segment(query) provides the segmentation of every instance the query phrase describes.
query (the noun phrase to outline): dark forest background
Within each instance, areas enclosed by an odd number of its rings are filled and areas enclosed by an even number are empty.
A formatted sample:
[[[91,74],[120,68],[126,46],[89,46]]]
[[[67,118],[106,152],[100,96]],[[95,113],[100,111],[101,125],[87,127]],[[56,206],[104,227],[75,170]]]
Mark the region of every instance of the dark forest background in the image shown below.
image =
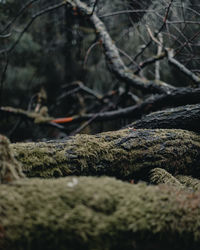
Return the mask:
[[[46,123],[38,124],[12,112],[1,112],[0,132],[6,135],[13,141],[35,141],[43,139],[58,139],[81,132],[93,134],[99,132],[118,129],[132,122],[136,117],[129,115],[113,119],[108,117],[98,122],[97,115],[108,111],[119,110],[136,105],[150,97],[150,93],[145,93],[135,88],[130,86],[110,72],[109,66],[105,58],[102,45],[94,28],[87,18],[83,18],[66,5],[60,6],[61,1],[55,0],[37,0],[33,1],[11,0],[0,0],[0,106],[19,108],[26,111],[39,112],[43,107],[47,107],[49,116],[56,118],[79,116],[86,114],[94,114],[93,118],[87,121],[71,122],[60,124],[52,124]],[[174,58],[189,70],[191,74],[199,77],[200,71],[200,4],[198,0],[180,0],[170,1],[146,0],[140,1],[132,0],[115,0],[111,1],[101,0],[97,1],[85,0],[88,5],[95,8],[97,14],[106,26],[107,30],[115,43],[126,66],[141,77],[160,80],[177,87],[189,87],[198,88],[199,84],[177,67],[170,63],[167,57],[161,55],[164,49],[171,48],[174,52]],[[153,60],[156,56],[162,56],[159,60]],[[151,62],[141,66],[150,59]]]

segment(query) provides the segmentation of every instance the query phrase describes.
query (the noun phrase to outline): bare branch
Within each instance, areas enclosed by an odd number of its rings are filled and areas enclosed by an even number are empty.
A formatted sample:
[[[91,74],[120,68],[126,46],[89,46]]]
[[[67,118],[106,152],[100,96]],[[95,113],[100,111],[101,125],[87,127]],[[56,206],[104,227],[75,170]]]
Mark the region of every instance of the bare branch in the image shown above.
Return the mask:
[[[19,16],[21,16],[26,9],[31,6],[31,4],[39,0],[32,0],[28,2],[18,11],[18,12],[14,18],[10,21],[0,33],[2,34],[10,28],[14,23]]]
[[[167,8],[166,11],[165,15],[163,19],[163,23],[159,29],[155,34],[154,37],[157,37],[164,28],[166,25],[170,10],[172,6],[174,0],[171,0],[169,3]],[[135,55],[134,60],[135,60],[141,55],[142,55],[145,50],[151,45],[152,41],[151,39],[140,51],[139,53]]]
[[[60,3],[52,6],[50,6],[47,8],[33,15],[32,17],[25,27],[16,40],[11,46],[10,48],[4,49],[0,51],[0,54],[5,52],[9,53],[13,51],[14,50],[16,46],[19,42],[24,34],[29,28],[35,20],[37,18],[42,15],[55,10],[61,7],[65,6],[66,3],[64,1]]]
[[[200,84],[200,77],[199,77],[190,70],[187,68],[182,64],[174,58],[174,51],[172,49],[168,49],[167,52],[168,57],[168,61],[181,71],[183,73],[193,80],[195,83]]]

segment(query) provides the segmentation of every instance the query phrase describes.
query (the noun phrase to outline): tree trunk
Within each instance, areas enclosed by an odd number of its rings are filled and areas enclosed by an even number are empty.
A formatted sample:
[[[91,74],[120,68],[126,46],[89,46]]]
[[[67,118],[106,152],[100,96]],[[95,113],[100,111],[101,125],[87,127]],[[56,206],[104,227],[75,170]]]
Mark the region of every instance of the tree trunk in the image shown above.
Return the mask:
[[[99,176],[101,175],[114,176],[121,179],[147,180],[150,170],[156,168],[162,168],[174,175],[178,174],[191,175],[198,178],[200,175],[199,167],[200,151],[200,136],[192,132],[181,130],[161,130],[125,129],[123,130],[103,133],[95,135],[77,135],[61,141],[54,141],[35,143],[17,143],[11,145],[17,159],[22,163],[23,171],[28,177],[59,177],[71,175],[94,175]]]
[[[162,111],[158,111],[145,116],[139,120],[132,123],[133,124],[127,125],[130,127],[148,129],[162,128],[167,129],[184,129],[196,132],[200,132],[199,123],[200,125],[200,104],[195,104],[197,105],[188,105],[175,108],[167,109]]]

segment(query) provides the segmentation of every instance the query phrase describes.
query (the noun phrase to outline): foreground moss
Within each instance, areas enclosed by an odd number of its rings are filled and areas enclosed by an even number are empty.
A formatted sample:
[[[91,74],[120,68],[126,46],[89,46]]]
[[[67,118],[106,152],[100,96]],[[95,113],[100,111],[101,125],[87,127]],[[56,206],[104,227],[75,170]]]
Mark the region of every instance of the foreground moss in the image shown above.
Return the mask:
[[[16,157],[23,164],[23,172],[30,177],[59,177],[71,175],[94,175],[99,176],[101,175],[114,176],[121,179],[145,179],[148,175],[150,170],[157,168],[162,168],[174,175],[180,174],[189,175],[200,177],[199,165],[200,151],[200,136],[192,132],[182,130],[158,129],[140,129],[136,130],[132,129],[121,130],[93,135],[76,135],[65,140],[36,143],[19,143],[11,145]]]
[[[12,150],[10,148],[10,143],[8,139],[4,136],[0,135],[0,184],[3,183],[8,183],[21,178],[21,177],[25,177],[23,173],[22,174],[21,164],[15,160]]]
[[[65,249],[72,250],[76,249],[99,250],[135,249],[139,250],[158,249],[197,249],[200,244],[200,193],[191,193],[183,191],[178,191],[174,188],[166,186],[147,186],[144,184],[139,184],[135,185],[121,182],[111,178],[77,177],[67,177],[55,180],[33,179],[22,179],[12,184],[6,185],[4,184],[0,185],[0,249],[9,250],[41,250],[45,249],[54,250],[61,250]]]

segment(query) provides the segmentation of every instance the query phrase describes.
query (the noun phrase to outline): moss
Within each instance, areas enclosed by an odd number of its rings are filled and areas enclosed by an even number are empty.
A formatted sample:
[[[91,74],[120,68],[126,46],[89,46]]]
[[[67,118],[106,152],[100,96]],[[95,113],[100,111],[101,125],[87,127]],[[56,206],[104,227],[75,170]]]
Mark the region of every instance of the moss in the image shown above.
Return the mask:
[[[22,172],[20,163],[17,162],[13,155],[13,153],[11,149],[10,148],[10,144],[9,140],[5,137],[1,135],[0,136],[0,184],[3,183],[8,183],[18,179],[24,176]]]
[[[126,129],[118,131],[103,133],[96,135],[79,135],[71,137],[64,141],[54,141],[39,143],[20,143],[12,145],[16,157],[23,165],[23,171],[28,176],[52,177],[54,174],[59,172],[59,176],[76,175],[102,175],[115,176],[122,179],[143,179],[147,178],[150,170],[156,168],[162,168],[172,174],[187,174],[199,176],[199,169],[198,160],[200,156],[200,139],[199,135],[188,131],[164,129],[146,130],[141,129],[135,130]]]
[[[79,177],[68,177],[55,180],[50,180],[32,179],[16,182],[11,185],[0,185],[0,222],[5,234],[0,240],[0,244],[7,250],[57,249],[58,250],[67,249],[71,250],[76,249],[98,250],[103,249],[138,249],[142,250],[155,249],[192,249],[200,244],[200,209],[199,207],[200,197],[199,193],[193,194],[181,191],[165,186],[147,186],[144,184],[133,185],[110,178]]]
[[[180,182],[181,183],[185,186],[191,189],[196,191],[200,190],[200,180],[192,177],[191,176],[177,175],[176,177]]]
[[[177,188],[178,189],[183,189],[184,187],[178,180],[166,171],[164,169],[156,168],[150,171],[150,183],[155,184],[164,184],[171,185]]]

